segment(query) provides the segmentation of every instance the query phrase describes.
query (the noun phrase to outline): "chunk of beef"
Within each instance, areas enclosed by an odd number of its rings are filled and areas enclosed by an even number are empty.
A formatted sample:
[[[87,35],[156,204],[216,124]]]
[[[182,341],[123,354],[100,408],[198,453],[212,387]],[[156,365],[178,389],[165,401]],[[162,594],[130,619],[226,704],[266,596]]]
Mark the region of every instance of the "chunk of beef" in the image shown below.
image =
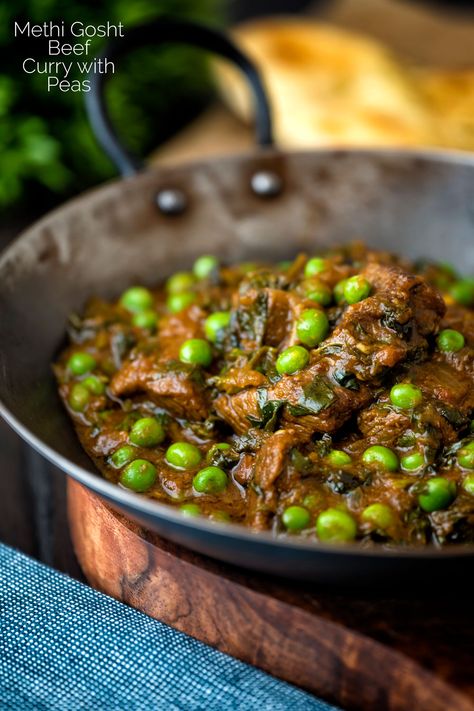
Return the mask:
[[[145,393],[154,403],[168,411],[171,415],[181,418],[195,420],[202,420],[207,418],[208,406],[203,385],[195,375],[194,371],[183,364],[175,364],[177,367],[166,366],[157,362],[154,356],[140,354],[123,365],[121,369],[115,374],[110,383],[110,391],[117,397],[127,396],[136,393]]]
[[[384,394],[381,398],[359,414],[358,419],[358,426],[365,439],[358,441],[357,446],[359,455],[368,447],[374,445],[382,445],[390,448],[407,447],[412,442],[423,446],[434,456],[443,446],[455,442],[458,438],[457,429],[430,400],[424,401],[417,409],[415,414],[402,410],[398,410],[390,404],[388,394]]]
[[[158,345],[157,354],[160,361],[164,362],[179,358],[179,351],[183,342],[192,338],[204,338],[204,334],[202,324],[207,314],[198,306],[194,304],[186,309],[176,314],[171,314],[163,316],[159,322],[158,335]]]
[[[287,347],[297,341],[296,332],[296,322],[303,310],[307,308],[314,308],[315,304],[310,300],[279,288],[270,286],[263,288],[250,287],[240,291],[234,300],[233,307],[234,314],[232,324],[233,331],[241,348],[247,352],[255,350],[263,345],[281,348]]]
[[[351,415],[355,411],[366,405],[372,398],[372,392],[366,384],[360,384],[356,390],[350,389],[337,384],[330,376],[330,371],[327,359],[323,358],[295,375],[283,376],[269,392],[269,399],[284,400],[287,404],[283,411],[282,426],[291,427],[298,433],[301,440],[308,439],[316,432],[332,432],[339,428]]]
[[[285,407],[283,423],[302,431],[308,436],[315,432],[332,432],[339,428],[351,415],[367,405],[375,395],[371,385],[378,387],[382,377],[388,370],[415,353],[420,357],[420,350],[428,348],[427,336],[436,332],[444,310],[444,304],[439,294],[421,279],[407,274],[397,267],[370,263],[363,273],[373,288],[373,295],[360,302],[348,307],[338,326],[318,350],[313,351],[310,366],[297,374],[284,377],[273,387],[271,399],[284,399],[294,407]],[[299,415],[294,409],[305,405],[318,411]],[[391,310],[388,318],[388,303]]]
[[[362,273],[372,287],[372,295],[348,308],[332,335],[325,343],[326,350],[333,349],[333,365],[339,369],[342,361],[346,371],[354,374],[359,380],[377,383],[386,372],[402,361],[415,355],[420,359],[428,348],[427,336],[437,333],[445,308],[441,295],[421,278],[407,273],[397,267],[370,263]]]
[[[377,401],[359,413],[357,420],[358,426],[365,439],[364,447],[378,444],[390,447],[394,445],[398,440],[410,427],[410,416],[406,411],[393,408],[388,402],[388,398],[385,397],[382,401]]]
[[[336,430],[355,412],[366,406],[375,395],[370,385],[378,386],[383,375],[391,368],[415,353],[419,358],[428,345],[426,337],[436,332],[444,311],[444,303],[438,293],[420,278],[407,274],[397,267],[370,263],[363,274],[373,287],[373,295],[358,303],[348,307],[338,326],[320,348],[312,352],[310,365],[296,374],[284,376],[267,390],[267,401],[284,401],[281,425],[293,428],[301,439],[308,439],[316,432],[331,432]],[[216,404],[217,413],[241,434],[250,427],[248,415],[255,419],[259,409],[257,389],[253,388],[229,397],[220,397]]]
[[[305,309],[313,309],[316,307],[315,303],[308,299],[300,297],[297,294],[273,289],[267,290],[268,298],[268,312],[267,323],[264,336],[264,344],[281,349],[286,348],[298,342],[296,330],[297,321]]]
[[[290,295],[285,291],[274,289],[265,289],[267,300],[267,316],[263,338],[262,345],[267,345],[277,347],[289,336],[293,326],[294,315],[292,310]]]
[[[430,335],[437,332],[440,321],[446,310],[444,301],[439,291],[430,285],[421,277],[407,272],[396,266],[385,266],[370,262],[362,273],[373,287],[376,296],[383,297],[388,297],[393,308],[397,324],[407,327],[404,332],[410,347],[417,346],[417,337]]]
[[[374,444],[380,444],[391,447],[396,446],[407,432],[416,435],[417,442],[421,442],[434,453],[444,446],[451,444],[459,438],[459,431],[466,427],[469,422],[474,405],[474,390],[472,386],[473,377],[461,373],[449,363],[443,361],[443,353],[428,362],[409,366],[403,379],[419,387],[423,393],[423,399],[414,412],[401,410],[392,405],[387,392],[381,395],[376,402],[358,415],[358,426],[365,439],[364,447]]]
[[[258,398],[257,388],[250,388],[233,395],[223,394],[217,397],[214,403],[214,409],[217,415],[229,424],[237,434],[244,434],[251,426],[251,422],[248,417],[258,418],[260,413]]]
[[[294,445],[297,439],[296,433],[290,429],[286,429],[277,431],[266,438],[256,456],[253,482],[264,491],[270,491],[278,477],[282,472],[287,463],[287,455],[289,451]]]
[[[254,454],[249,452],[242,453],[236,466],[232,470],[232,476],[240,485],[245,486],[250,483],[253,476],[254,468]]]
[[[276,510],[278,499],[275,483],[278,478],[284,471],[288,463],[288,452],[295,443],[295,433],[288,429],[278,431],[266,437],[256,455],[252,486],[250,490],[249,503],[247,522],[255,528],[260,530],[268,528],[271,517]]]
[[[440,409],[447,408],[465,418],[469,418],[474,408],[474,372],[470,370],[460,371],[450,363],[445,361],[442,354],[436,354],[430,362],[412,366],[408,371],[408,379],[423,391],[425,397],[434,401]]]
[[[230,368],[227,372],[213,380],[219,390],[229,394],[234,394],[239,392],[244,389],[252,387],[257,388],[264,386],[267,382],[267,378],[261,373],[247,366],[242,367],[236,367]]]

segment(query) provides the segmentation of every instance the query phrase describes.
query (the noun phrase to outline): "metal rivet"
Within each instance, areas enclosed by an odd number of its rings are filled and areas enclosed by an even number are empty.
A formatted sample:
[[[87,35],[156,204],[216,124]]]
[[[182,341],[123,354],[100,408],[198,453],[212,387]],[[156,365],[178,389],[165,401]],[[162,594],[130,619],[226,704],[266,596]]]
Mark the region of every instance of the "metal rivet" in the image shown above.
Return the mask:
[[[269,171],[261,171],[254,174],[251,179],[251,186],[253,191],[258,195],[264,197],[271,197],[279,194],[282,188],[282,180],[276,173]]]
[[[156,203],[159,209],[163,214],[172,215],[180,214],[187,208],[187,200],[185,194],[181,191],[177,189],[163,189],[156,196]]]

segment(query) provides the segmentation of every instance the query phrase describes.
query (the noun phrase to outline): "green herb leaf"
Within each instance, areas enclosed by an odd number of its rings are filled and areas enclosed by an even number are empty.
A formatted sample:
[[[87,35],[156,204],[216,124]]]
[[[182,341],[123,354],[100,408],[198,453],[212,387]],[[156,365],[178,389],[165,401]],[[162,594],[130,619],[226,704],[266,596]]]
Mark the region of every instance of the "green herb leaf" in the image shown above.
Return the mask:
[[[284,406],[286,401],[280,400],[271,400],[267,401],[267,391],[261,387],[257,392],[258,403],[261,417],[257,418],[250,415],[247,416],[248,421],[255,427],[269,431],[274,432],[277,428],[280,410]]]
[[[468,418],[464,416],[461,412],[453,407],[443,403],[437,408],[441,415],[452,425],[456,428],[460,428],[464,426],[469,422]]]
[[[316,375],[310,385],[303,389],[303,394],[299,400],[297,405],[288,405],[288,412],[292,415],[297,417],[302,415],[315,414],[328,407],[335,397],[334,393],[328,380],[322,376]]]
[[[352,373],[338,370],[334,373],[333,377],[336,382],[343,387],[352,390],[356,391],[360,389],[359,383],[355,375]]]
[[[263,341],[267,321],[268,301],[266,292],[263,291],[258,293],[251,305],[245,307],[240,307],[235,314],[235,319],[240,340],[250,340],[254,342],[257,347],[261,345]]]
[[[398,319],[400,318],[400,314],[390,305],[386,304],[382,304],[383,314],[381,318],[381,324],[385,327],[393,331],[403,338],[407,339],[410,335],[413,327],[411,321],[402,324]]]

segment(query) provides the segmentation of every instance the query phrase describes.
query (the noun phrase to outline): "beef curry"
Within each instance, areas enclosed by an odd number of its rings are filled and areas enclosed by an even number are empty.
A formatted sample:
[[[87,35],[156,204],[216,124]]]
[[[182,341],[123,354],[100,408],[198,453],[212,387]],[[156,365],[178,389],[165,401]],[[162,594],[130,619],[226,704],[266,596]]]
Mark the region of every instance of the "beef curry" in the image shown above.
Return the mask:
[[[411,262],[357,243],[316,256],[298,255],[291,263],[222,265],[212,256],[199,257],[191,271],[175,273],[161,288],[129,287],[115,303],[92,298],[82,316],[70,316],[69,343],[54,366],[60,393],[85,449],[105,477],[119,485],[180,509],[182,514],[244,524],[254,529],[333,542],[359,540],[366,544],[441,544],[474,541],[474,280],[459,277],[450,266]]]

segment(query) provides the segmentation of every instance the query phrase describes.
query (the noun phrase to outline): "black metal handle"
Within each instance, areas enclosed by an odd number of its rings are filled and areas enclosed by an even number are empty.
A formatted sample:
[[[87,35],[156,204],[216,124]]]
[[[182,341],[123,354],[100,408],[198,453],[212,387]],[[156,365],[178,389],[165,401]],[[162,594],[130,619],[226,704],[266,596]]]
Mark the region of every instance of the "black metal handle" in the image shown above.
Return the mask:
[[[127,51],[147,44],[181,43],[192,45],[212,52],[229,60],[238,66],[245,76],[253,93],[255,112],[255,126],[257,143],[261,146],[272,146],[273,142],[270,107],[268,98],[258,71],[252,62],[223,33],[205,26],[190,22],[164,18],[126,30],[123,38],[118,38],[106,46],[100,57],[106,57],[110,59],[124,55]],[[106,104],[104,93],[107,75],[98,73],[90,75],[91,89],[85,96],[85,103],[88,116],[92,129],[98,142],[124,177],[134,174],[143,168],[143,163],[123,146],[112,124]]]

